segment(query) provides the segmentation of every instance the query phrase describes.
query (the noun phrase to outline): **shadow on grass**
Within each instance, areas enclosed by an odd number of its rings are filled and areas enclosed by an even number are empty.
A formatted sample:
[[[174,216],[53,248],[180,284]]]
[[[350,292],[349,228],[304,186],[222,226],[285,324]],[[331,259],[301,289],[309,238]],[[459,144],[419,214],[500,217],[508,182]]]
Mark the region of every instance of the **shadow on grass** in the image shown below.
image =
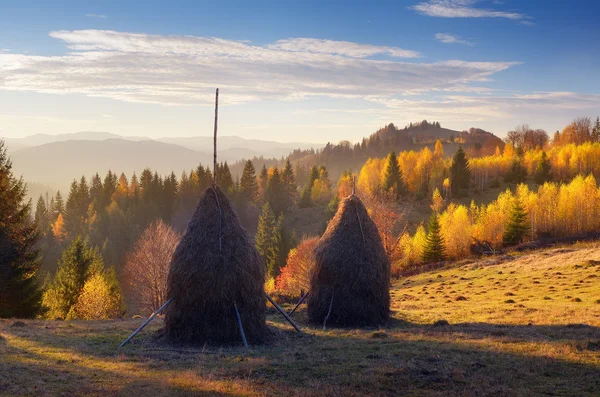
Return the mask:
[[[552,326],[514,326],[466,323],[446,326],[419,325],[395,319],[384,329],[331,329],[324,331],[319,327],[303,326],[305,333],[302,337],[287,331],[281,331],[278,340],[271,344],[244,351],[238,348],[207,348],[206,353],[144,350],[151,333],[147,332],[125,350],[117,350],[116,346],[137,322],[125,322],[121,326],[103,327],[99,331],[83,323],[74,324],[74,333],[70,335],[37,327],[2,330],[8,339],[0,348],[0,353],[6,357],[8,373],[18,371],[19,377],[6,380],[0,373],[0,391],[15,394],[28,394],[39,379],[45,379],[44,386],[66,394],[179,395],[186,394],[209,395],[349,395],[499,396],[520,395],[597,396],[600,392],[600,368],[597,350],[590,349],[561,351],[565,344],[592,343],[600,342],[600,329],[596,327]],[[50,353],[54,349],[74,355],[73,361],[58,359]],[[23,340],[23,347],[15,347],[10,343],[13,336]]]

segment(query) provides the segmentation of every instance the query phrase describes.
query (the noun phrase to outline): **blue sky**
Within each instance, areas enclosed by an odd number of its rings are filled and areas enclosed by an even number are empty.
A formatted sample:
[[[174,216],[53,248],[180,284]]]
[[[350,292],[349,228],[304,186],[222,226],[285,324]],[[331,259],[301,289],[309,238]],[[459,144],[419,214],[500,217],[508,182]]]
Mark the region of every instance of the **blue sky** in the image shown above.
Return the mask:
[[[99,2],[65,1],[14,2],[0,1],[0,136],[18,137],[36,133],[56,134],[86,130],[103,130],[125,135],[166,136],[210,135],[214,87],[220,87],[222,99],[220,131],[224,134],[283,141],[324,141],[357,140],[390,121],[401,126],[425,118],[454,129],[485,128],[501,136],[522,122],[551,132],[564,127],[573,117],[600,115],[600,45],[600,5],[594,1],[440,0],[377,2],[258,2],[230,1],[208,2]]]

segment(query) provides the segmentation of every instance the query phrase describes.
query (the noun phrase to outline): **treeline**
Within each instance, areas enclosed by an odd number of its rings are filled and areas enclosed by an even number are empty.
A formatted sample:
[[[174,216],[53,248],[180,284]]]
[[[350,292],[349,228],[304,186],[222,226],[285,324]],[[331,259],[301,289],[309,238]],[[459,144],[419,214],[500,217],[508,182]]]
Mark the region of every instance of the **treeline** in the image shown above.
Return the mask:
[[[426,230],[421,224],[413,235],[405,233],[400,237],[398,243],[399,254],[398,269],[414,268],[420,264],[450,259],[454,260],[467,257],[472,254],[492,253],[502,248],[541,238],[550,238],[570,236],[583,236],[600,231],[600,190],[593,175],[579,175],[568,183],[546,182],[533,192],[526,184],[519,184],[514,193],[508,189],[500,194],[497,199],[488,204],[476,205],[473,201],[470,206],[446,203],[435,205],[435,194],[432,207],[436,209]],[[438,252],[433,257],[431,251]]]
[[[183,172],[179,179],[172,173],[164,177],[146,168],[138,177],[135,173],[129,178],[123,174],[118,175],[109,170],[103,179],[97,173],[88,181],[85,176],[73,181],[69,193],[65,199],[60,191],[53,197],[40,196],[37,202],[34,218],[38,228],[44,253],[44,271],[55,273],[60,254],[69,243],[79,237],[89,241],[90,245],[98,248],[104,261],[116,267],[117,274],[121,274],[124,255],[148,225],[155,220],[160,219],[180,230],[184,228],[202,192],[212,184],[213,176],[210,168],[199,165],[195,170]],[[241,177],[234,180],[227,163],[218,164],[216,180],[233,202],[242,221],[251,224],[250,218],[257,215],[256,209],[267,203],[277,220],[282,224],[284,213],[297,205],[302,207],[327,204],[332,197],[331,186],[326,168],[314,166],[310,169],[304,185],[300,190],[291,162],[287,160],[282,170],[276,167],[262,168],[258,175],[251,160],[246,162]]]

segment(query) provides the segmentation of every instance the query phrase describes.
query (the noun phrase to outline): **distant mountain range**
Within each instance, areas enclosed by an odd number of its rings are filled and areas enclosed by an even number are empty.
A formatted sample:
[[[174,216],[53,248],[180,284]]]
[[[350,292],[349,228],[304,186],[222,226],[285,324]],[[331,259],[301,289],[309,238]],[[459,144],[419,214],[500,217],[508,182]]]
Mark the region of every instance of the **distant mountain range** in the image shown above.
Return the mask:
[[[212,162],[213,137],[168,137],[153,139],[146,137],[126,137],[107,132],[84,131],[75,133],[55,135],[38,134],[20,138],[4,138],[12,161],[15,174],[22,175],[26,181],[39,187],[45,186],[65,191],[74,178],[89,177],[97,172],[104,175],[109,169],[117,173],[124,172],[129,177],[135,172],[140,173],[146,166],[162,175],[174,171],[179,178],[182,171],[196,168],[199,163],[209,166]],[[443,140],[446,155],[452,155],[461,143],[467,150],[476,150],[480,155],[493,153],[496,147],[503,147],[503,141],[492,133],[472,127],[469,131],[460,131],[443,128],[438,122],[430,123],[423,121],[400,129],[392,124],[385,126],[352,147],[348,142],[327,145],[302,142],[285,143],[242,138],[237,136],[219,136],[218,147],[219,161],[229,161],[233,173],[241,173],[242,159],[254,159],[257,170],[264,165],[281,165],[281,159],[296,151],[290,158],[295,162],[308,166],[319,164],[327,166],[332,178],[337,178],[344,170],[351,169],[357,171],[368,157],[382,157],[391,151],[419,150],[428,145],[432,149],[436,139]],[[321,149],[315,153],[312,149]]]
[[[78,178],[82,175],[90,176],[97,172],[103,175],[110,169],[116,172],[125,172],[129,178],[134,171],[140,173],[146,167],[163,174],[173,171],[179,175],[183,171],[197,167],[199,163],[212,164],[213,137],[181,137],[153,139],[146,137],[126,137],[106,132],[84,131],[75,133],[55,135],[38,134],[20,138],[4,138],[16,175],[22,175],[26,181],[50,186],[54,188],[64,190],[74,178]],[[299,142],[285,143],[242,138],[235,136],[223,136],[218,139],[219,161],[235,162],[239,160],[263,156],[267,158],[287,156],[292,150],[299,149],[321,148],[322,144]]]

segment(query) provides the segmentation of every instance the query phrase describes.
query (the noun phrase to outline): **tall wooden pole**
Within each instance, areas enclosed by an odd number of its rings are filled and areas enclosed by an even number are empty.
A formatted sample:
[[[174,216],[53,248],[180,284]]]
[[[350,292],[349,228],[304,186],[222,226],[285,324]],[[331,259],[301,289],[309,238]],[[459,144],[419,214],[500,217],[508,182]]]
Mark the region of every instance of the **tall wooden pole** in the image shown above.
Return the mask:
[[[219,90],[218,87],[216,90],[215,105],[214,130],[214,143],[213,166],[213,184],[217,185],[216,184],[217,161],[217,137],[218,115],[218,102]]]

